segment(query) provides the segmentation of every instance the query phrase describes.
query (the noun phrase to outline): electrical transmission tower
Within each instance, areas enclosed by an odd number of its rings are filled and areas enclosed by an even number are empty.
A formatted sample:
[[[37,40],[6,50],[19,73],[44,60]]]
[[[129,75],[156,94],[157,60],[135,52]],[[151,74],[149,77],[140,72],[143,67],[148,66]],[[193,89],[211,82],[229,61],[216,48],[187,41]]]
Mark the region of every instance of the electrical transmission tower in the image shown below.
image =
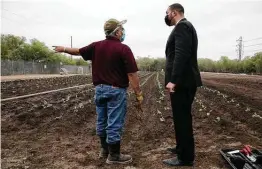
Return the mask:
[[[238,56],[239,62],[241,60],[244,52],[243,46],[244,48],[243,43],[243,39],[241,35],[240,37],[237,41],[236,39],[237,43],[237,46],[236,44],[237,48],[236,51]]]

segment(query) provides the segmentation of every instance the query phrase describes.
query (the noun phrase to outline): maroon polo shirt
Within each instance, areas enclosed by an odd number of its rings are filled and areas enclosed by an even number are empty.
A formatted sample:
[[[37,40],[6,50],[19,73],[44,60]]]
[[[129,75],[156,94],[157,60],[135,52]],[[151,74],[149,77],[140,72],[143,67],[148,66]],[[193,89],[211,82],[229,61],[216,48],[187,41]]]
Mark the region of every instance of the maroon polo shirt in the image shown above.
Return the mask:
[[[79,49],[80,53],[84,60],[92,60],[92,77],[94,86],[101,84],[113,85],[114,86],[124,88],[129,86],[128,73],[133,73],[138,71],[137,65],[133,54],[130,48],[126,45],[121,43],[117,38],[113,37],[106,37],[106,39],[98,42],[94,42],[87,46]]]

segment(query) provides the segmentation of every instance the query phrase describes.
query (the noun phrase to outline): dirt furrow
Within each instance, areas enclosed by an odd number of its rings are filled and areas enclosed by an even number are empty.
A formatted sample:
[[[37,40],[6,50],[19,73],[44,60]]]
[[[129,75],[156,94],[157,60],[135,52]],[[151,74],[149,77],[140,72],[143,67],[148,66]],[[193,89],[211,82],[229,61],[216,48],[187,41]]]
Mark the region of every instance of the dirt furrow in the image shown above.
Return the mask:
[[[64,168],[87,169],[108,168],[125,169],[139,169],[150,168],[154,169],[165,168],[170,168],[162,164],[162,160],[168,158],[173,157],[165,149],[175,145],[175,136],[172,117],[169,95],[164,89],[164,76],[160,73],[156,73],[148,80],[142,88],[144,93],[144,101],[143,112],[138,111],[135,107],[135,99],[133,94],[128,95],[128,110],[122,145],[122,152],[131,154],[134,158],[134,162],[128,166],[124,165],[106,165],[104,160],[98,160],[99,145],[99,141],[96,135],[96,115],[94,101],[94,88],[77,89],[44,95],[39,97],[33,97],[22,100],[16,100],[8,102],[3,102],[1,106],[2,112],[1,117],[2,129],[2,168],[6,169],[11,168],[48,168],[57,169]],[[233,91],[232,86],[228,85],[227,90],[216,90],[206,87],[199,88],[194,102],[192,111],[196,148],[196,157],[195,168],[203,169],[210,168],[216,169],[221,168],[229,168],[218,152],[222,148],[241,148],[244,144],[248,144],[262,150],[262,130],[261,132],[262,121],[260,117],[262,114],[261,109],[257,109],[248,102],[240,99],[243,96],[235,95],[231,95],[228,89]],[[149,76],[142,78],[141,82],[145,81]]]
[[[90,75],[76,75],[72,76],[67,76],[48,78],[28,79],[19,80],[7,81],[1,82],[1,99],[6,98],[18,96],[35,93],[40,92],[68,87],[73,86],[85,84],[92,83],[92,79]]]
[[[99,145],[95,130],[96,128],[95,124],[96,118],[95,105],[93,104],[94,90],[93,88],[84,88],[44,95],[37,97],[33,97],[22,100],[15,100],[2,103],[2,112],[1,117],[2,129],[1,127],[2,135],[2,167],[5,168],[62,168],[85,168],[94,164],[100,165],[97,157],[99,149]],[[146,78],[145,76],[142,81]]]
[[[203,82],[205,86],[215,89],[230,95],[233,97],[236,97],[239,101],[251,106],[261,111],[262,109],[262,101],[261,103],[262,97],[262,88],[258,86],[255,88],[251,88],[248,86],[235,85],[224,82],[218,82],[214,80],[207,80],[203,79]]]

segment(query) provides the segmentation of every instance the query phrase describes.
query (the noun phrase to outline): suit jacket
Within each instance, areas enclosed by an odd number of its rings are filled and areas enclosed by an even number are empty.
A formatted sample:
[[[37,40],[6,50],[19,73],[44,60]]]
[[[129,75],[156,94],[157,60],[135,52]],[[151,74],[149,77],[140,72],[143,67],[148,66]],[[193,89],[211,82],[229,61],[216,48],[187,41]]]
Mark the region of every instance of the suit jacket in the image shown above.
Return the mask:
[[[185,87],[189,88],[202,86],[202,82],[197,62],[197,58],[198,40],[196,31],[193,25],[188,21],[184,18],[178,23],[172,31],[168,39],[165,52],[166,56],[165,82],[166,85],[169,82],[175,83],[177,87]]]

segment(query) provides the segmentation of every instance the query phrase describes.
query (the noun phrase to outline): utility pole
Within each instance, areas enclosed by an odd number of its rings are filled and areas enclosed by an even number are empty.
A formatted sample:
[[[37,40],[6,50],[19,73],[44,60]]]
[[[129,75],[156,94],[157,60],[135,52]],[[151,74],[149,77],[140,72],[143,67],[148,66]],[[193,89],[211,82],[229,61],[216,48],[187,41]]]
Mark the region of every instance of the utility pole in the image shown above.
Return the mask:
[[[237,45],[237,49],[236,49],[239,61],[241,61],[243,54],[243,39],[241,35],[240,37],[237,41],[236,39],[237,43],[236,47]]]
[[[72,47],[72,35],[71,37],[71,49]],[[71,61],[72,59],[72,54],[71,56]]]

